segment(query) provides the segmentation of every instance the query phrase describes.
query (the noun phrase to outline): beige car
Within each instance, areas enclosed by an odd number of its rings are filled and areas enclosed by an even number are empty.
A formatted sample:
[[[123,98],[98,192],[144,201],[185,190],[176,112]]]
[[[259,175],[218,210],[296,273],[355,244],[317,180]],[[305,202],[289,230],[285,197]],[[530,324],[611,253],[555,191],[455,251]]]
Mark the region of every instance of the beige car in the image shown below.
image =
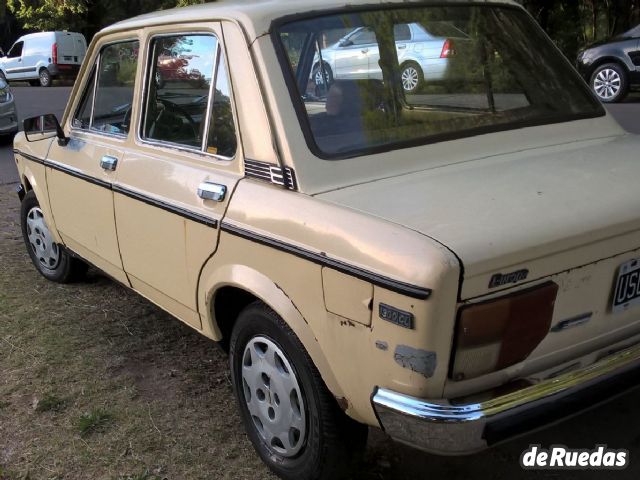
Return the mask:
[[[366,442],[367,426],[380,427],[396,440],[433,453],[454,454],[474,452],[576,412],[638,383],[640,362],[640,197],[637,193],[639,138],[623,132],[529,15],[514,2],[450,3],[356,0],[305,0],[209,4],[142,16],[106,28],[94,38],[62,120],[49,115],[28,119],[14,146],[21,181],[22,223],[26,246],[37,269],[49,279],[63,283],[79,277],[90,263],[228,349],[235,392],[248,435],[264,462],[281,477],[291,479],[330,479],[344,477]],[[465,33],[465,41],[456,43],[454,82],[424,85],[410,96],[403,91],[393,26],[416,22],[429,30],[433,21]],[[335,80],[321,89],[310,79],[315,57],[359,26],[372,30],[382,77]],[[361,50],[335,68],[370,69],[368,53]]]

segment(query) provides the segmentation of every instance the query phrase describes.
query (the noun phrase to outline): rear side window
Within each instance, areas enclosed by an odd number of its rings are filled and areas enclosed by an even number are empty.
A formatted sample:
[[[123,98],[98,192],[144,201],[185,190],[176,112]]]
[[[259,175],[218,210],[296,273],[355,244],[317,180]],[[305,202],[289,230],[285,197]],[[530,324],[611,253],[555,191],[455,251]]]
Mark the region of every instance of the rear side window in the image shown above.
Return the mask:
[[[143,139],[192,149],[227,158],[233,157],[237,146],[236,135],[231,106],[228,76],[219,42],[216,36],[205,34],[161,36],[151,41],[148,81],[141,135]]]
[[[77,114],[73,121],[74,127],[116,135],[126,135],[129,131],[131,119],[131,113],[137,68],[139,45],[137,40],[116,43],[106,46],[101,51],[85,89]]]

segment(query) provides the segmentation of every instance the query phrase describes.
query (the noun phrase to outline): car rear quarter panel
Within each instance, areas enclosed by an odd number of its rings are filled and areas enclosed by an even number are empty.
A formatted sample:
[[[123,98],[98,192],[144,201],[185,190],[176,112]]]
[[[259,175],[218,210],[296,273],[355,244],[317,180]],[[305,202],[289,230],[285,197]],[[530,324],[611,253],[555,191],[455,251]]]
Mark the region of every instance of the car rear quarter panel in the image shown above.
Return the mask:
[[[204,319],[205,332],[214,338],[220,338],[220,332],[212,313],[212,301],[218,288],[231,285],[247,290],[270,305],[291,327],[303,343],[331,391],[354,418],[372,425],[377,424],[370,402],[370,396],[377,385],[415,396],[436,397],[441,395],[448,368],[459,276],[459,265],[456,258],[445,248],[424,236],[379,219],[262,182],[246,179],[239,182],[224,220],[217,253],[204,268],[199,289],[200,311],[208,317]],[[366,289],[357,289],[353,296],[371,307],[369,324],[329,312],[323,287],[323,264],[234,234],[225,225],[246,230],[413,285],[431,289],[433,294],[427,299],[413,298],[378,285],[370,285],[371,299],[359,298]],[[381,319],[378,314],[380,302],[414,314],[415,329],[407,329]],[[341,275],[325,275],[324,282],[341,282]],[[354,284],[346,281],[333,289],[348,288]],[[342,309],[338,298],[337,309],[346,314]]]

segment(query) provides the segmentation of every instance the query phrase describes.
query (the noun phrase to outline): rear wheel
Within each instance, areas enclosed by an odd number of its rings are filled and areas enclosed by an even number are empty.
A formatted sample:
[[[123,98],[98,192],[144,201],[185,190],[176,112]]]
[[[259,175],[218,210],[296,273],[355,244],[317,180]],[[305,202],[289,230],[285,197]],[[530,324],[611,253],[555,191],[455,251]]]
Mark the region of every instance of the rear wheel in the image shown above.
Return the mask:
[[[627,74],[624,68],[617,64],[612,63],[602,65],[597,68],[592,75],[590,84],[592,89],[601,101],[605,103],[613,103],[622,101],[627,94],[629,88],[628,83]]]
[[[52,83],[52,78],[50,73],[46,68],[42,68],[39,73],[39,82],[40,86],[45,87],[50,87]]]
[[[233,386],[247,433],[258,454],[271,470],[284,479],[301,480],[339,479],[348,476],[366,445],[367,427],[352,420],[343,413],[324,384],[319,373],[299,340],[279,316],[259,301],[247,307],[240,315],[232,333],[230,348],[230,358]]]
[[[414,62],[408,62],[403,65],[401,71],[401,81],[405,93],[412,94],[418,91],[422,85],[424,80],[423,72],[420,66]]]
[[[330,67],[326,62],[323,66],[317,65],[313,70],[312,75],[312,79],[315,86],[316,94],[317,96],[321,96],[326,95],[328,91],[334,80],[333,73]],[[324,81],[323,78],[323,72],[324,74]]]
[[[55,243],[34,192],[30,191],[24,197],[21,207],[21,223],[23,238],[33,264],[42,275],[49,280],[61,283],[68,283],[82,276],[87,271],[87,266],[84,262],[69,255],[62,245]]]

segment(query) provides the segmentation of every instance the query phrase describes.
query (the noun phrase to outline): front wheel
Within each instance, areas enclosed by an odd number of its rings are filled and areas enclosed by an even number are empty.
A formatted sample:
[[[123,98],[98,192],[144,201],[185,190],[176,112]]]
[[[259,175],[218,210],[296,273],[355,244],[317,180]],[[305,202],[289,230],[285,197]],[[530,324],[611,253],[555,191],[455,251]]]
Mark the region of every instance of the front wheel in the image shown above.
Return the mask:
[[[42,68],[39,73],[39,80],[40,86],[45,87],[50,87],[52,83],[52,78],[50,73],[46,68]]]
[[[320,375],[300,341],[279,316],[260,301],[247,307],[240,315],[233,331],[230,347],[230,358],[233,386],[247,433],[256,451],[271,470],[282,478],[293,480],[317,480],[346,478],[357,463],[366,443],[367,427],[352,420],[343,413],[321,379]]]
[[[591,82],[591,87],[594,92],[603,103],[613,103],[618,102],[624,99],[628,92],[628,86],[627,73],[620,65],[611,63],[600,66],[592,73]]]
[[[82,276],[87,271],[87,264],[69,255],[62,245],[55,243],[34,192],[30,191],[24,197],[21,207],[21,223],[23,238],[30,257],[37,270],[47,279],[59,283],[68,283]]]

